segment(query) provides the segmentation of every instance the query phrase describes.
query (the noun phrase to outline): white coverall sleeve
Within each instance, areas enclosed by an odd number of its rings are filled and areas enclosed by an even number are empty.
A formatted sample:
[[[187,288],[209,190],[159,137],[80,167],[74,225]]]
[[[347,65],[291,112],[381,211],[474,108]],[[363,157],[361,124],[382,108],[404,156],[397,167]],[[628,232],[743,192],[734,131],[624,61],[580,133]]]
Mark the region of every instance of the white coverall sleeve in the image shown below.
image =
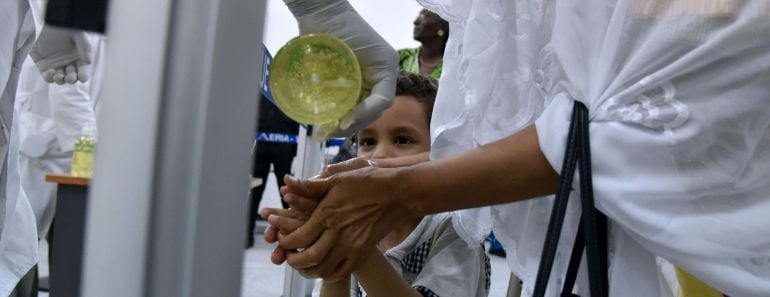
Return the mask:
[[[618,1],[615,6],[595,15],[593,20],[582,19],[579,13],[567,13],[587,9],[584,3],[568,3],[556,6],[556,13],[566,17],[555,17],[553,48],[562,67],[566,88],[552,90],[550,104],[536,122],[541,149],[556,171],[561,168],[572,105],[575,100],[585,103],[589,109],[593,180],[597,207],[643,246],[731,296],[770,296],[770,186],[770,64],[770,4],[766,1],[684,1],[665,4],[652,1]],[[710,2],[726,4],[709,6]]]
[[[542,151],[556,171],[560,171],[573,101],[583,102],[589,109],[594,188],[597,207],[611,219],[611,225],[622,229],[620,238],[633,240],[644,249],[661,256],[731,296],[770,296],[770,161],[770,20],[770,0],[687,0],[479,1],[419,0],[451,23],[442,77],[431,124],[431,159],[441,159],[512,135],[535,120]],[[488,210],[472,209],[457,212],[458,233],[471,243],[487,234],[492,223],[506,246],[515,247],[508,257],[511,268],[523,276],[525,289],[530,288],[542,250],[529,242],[542,242],[544,235],[533,232],[550,211],[548,199],[536,199],[492,207]],[[628,262],[615,261],[611,268],[627,267],[626,281],[657,283],[657,275],[648,274]],[[616,296],[649,296],[649,292],[630,290]],[[630,243],[610,240],[610,251]],[[575,227],[576,217],[569,217],[565,227]]]

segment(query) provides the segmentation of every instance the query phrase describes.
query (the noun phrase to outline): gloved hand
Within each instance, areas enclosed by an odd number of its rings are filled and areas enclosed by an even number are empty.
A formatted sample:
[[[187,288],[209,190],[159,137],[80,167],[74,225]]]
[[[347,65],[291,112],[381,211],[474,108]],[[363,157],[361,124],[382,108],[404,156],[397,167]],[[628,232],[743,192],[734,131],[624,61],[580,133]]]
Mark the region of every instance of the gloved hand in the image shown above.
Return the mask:
[[[59,28],[47,25],[42,28],[41,32],[29,54],[34,61],[46,82],[54,82],[60,85],[66,83],[73,84],[78,81],[85,82],[89,79],[91,73],[90,64],[92,63],[93,47],[86,32],[81,31]]]
[[[363,128],[378,118],[382,112],[390,106],[395,95],[395,91],[399,57],[396,51],[364,20],[360,16],[346,0],[284,0],[298,22],[300,34],[317,33],[328,33],[341,39],[351,48],[356,55],[362,69],[364,96],[365,98],[337,123],[316,126],[312,137],[319,140],[349,135]]]

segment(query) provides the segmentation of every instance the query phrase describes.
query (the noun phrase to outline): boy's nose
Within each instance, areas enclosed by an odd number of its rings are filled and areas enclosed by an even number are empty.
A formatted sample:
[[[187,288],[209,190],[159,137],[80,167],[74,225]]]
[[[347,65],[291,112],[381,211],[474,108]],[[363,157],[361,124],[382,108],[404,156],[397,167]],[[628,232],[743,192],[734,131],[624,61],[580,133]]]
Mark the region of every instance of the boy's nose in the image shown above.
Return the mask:
[[[375,159],[379,159],[390,158],[394,157],[393,152],[394,151],[387,146],[382,145],[378,145],[378,146],[374,151],[370,158]]]

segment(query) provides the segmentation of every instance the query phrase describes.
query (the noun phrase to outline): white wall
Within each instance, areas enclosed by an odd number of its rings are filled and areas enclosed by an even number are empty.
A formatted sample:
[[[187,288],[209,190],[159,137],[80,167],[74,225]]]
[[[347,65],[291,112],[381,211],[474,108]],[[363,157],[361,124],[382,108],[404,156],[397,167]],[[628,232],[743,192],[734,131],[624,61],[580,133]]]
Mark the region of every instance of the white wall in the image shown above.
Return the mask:
[[[413,22],[422,7],[414,0],[349,0],[363,18],[387,41],[396,49],[420,46],[417,42],[412,39]],[[266,24],[264,34],[264,43],[273,54],[290,39],[298,35],[297,23],[282,0],[267,0]]]

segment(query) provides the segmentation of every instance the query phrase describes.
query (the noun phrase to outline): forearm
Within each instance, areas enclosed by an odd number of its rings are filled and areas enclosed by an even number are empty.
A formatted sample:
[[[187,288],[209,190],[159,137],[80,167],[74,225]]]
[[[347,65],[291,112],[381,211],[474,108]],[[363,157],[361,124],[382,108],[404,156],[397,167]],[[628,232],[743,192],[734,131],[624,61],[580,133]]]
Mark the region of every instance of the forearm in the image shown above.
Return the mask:
[[[408,208],[414,216],[519,201],[554,193],[557,187],[559,176],[550,165],[540,149],[536,130],[533,125],[517,133],[474,150],[448,158],[397,169],[394,176],[399,202]]]
[[[366,253],[356,267],[353,273],[364,288],[369,297],[388,297],[392,296],[415,297],[422,297],[422,295],[409,285],[393,268],[381,253],[376,248],[372,247]]]
[[[320,294],[320,297],[350,297],[350,278],[348,277],[341,280],[332,282],[323,280],[322,282]]]

